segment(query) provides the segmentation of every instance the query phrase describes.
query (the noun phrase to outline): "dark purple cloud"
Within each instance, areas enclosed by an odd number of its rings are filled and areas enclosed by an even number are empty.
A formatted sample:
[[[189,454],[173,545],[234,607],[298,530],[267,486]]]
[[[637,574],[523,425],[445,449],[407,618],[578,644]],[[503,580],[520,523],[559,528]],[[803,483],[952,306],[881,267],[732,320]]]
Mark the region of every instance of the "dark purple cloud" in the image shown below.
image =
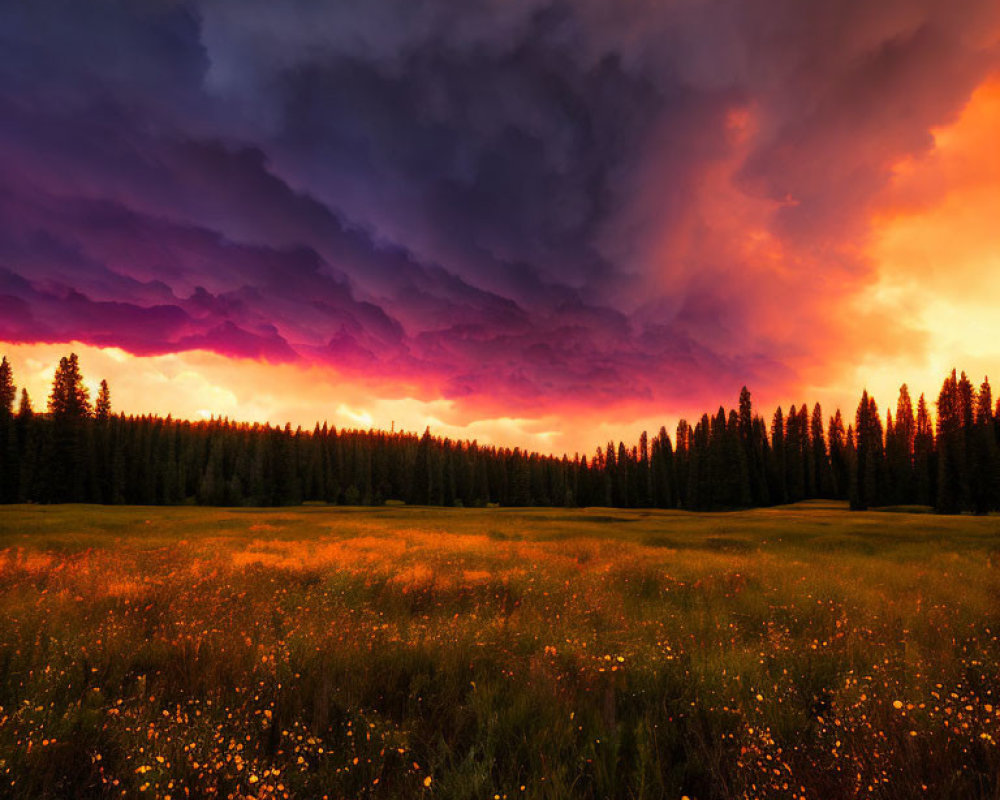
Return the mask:
[[[836,363],[846,333],[840,302],[864,286],[869,267],[858,255],[874,198],[897,160],[929,147],[929,128],[949,120],[984,76],[999,66],[996,1],[970,0],[959,15],[945,2],[847,0],[833,5],[794,0],[653,2],[476,0],[466,3],[377,0],[361,4],[261,0],[139,3],[38,0],[0,7],[0,338],[12,341],[84,341],[145,354],[197,348],[276,362],[319,362],[388,385],[395,383],[488,406],[558,407],[566,402],[614,405],[625,395],[668,406],[731,393],[741,384],[794,387],[807,361]]]

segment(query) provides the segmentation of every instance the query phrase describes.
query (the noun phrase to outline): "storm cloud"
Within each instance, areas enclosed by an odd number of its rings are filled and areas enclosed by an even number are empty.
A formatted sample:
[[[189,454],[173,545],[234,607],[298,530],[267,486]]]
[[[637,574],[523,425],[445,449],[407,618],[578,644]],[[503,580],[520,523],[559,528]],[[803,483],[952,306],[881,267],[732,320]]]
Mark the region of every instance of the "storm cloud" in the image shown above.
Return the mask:
[[[550,410],[567,402],[612,407],[625,395],[665,408],[733,394],[743,382],[760,387],[796,386],[817,363],[832,369],[904,335],[900,320],[868,320],[896,332],[864,342],[844,309],[872,280],[863,249],[872,203],[899,161],[929,149],[932,127],[952,121],[975,87],[1000,66],[1000,7],[992,0],[970,0],[959,15],[945,2],[633,0],[315,3],[260,0],[138,3],[37,0],[0,7],[0,339],[13,342],[81,341],[147,355],[201,348],[240,358],[321,364],[383,387],[487,407]]]

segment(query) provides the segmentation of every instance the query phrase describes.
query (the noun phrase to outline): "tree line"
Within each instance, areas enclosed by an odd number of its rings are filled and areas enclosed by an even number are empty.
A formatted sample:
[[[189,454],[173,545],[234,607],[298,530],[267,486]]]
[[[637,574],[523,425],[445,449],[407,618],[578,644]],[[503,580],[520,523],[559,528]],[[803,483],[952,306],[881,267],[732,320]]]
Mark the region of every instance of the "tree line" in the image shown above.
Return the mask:
[[[901,387],[895,411],[882,420],[874,399],[864,392],[853,420],[845,421],[839,409],[825,421],[820,404],[777,408],[769,422],[753,410],[750,393],[744,386],[737,408],[703,415],[694,426],[681,419],[672,440],[663,426],[652,439],[644,431],[634,445],[610,442],[592,456],[554,457],[533,452],[403,432],[345,430],[319,423],[312,431],[218,419],[198,422],[112,413],[110,390],[105,380],[92,403],[74,353],[59,361],[45,413],[36,412],[25,389],[18,395],[8,359],[0,361],[0,502],[86,502],[116,504],[290,505],[310,501],[354,505],[379,505],[390,501],[444,506],[607,506],[717,510],[775,505],[813,498],[849,500],[853,509],[895,505],[926,505],[942,513],[986,513],[1000,509],[1000,402],[994,408],[988,379],[977,390],[963,372],[946,377],[937,401],[936,423],[922,394],[915,409],[906,386]]]

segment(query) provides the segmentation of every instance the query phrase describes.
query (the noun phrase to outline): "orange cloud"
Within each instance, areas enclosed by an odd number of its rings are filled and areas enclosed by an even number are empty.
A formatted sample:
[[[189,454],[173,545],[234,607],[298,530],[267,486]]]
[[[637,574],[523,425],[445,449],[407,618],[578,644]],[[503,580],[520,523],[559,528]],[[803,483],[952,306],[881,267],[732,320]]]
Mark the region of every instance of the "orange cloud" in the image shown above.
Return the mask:
[[[857,366],[853,380],[876,392],[883,403],[894,398],[898,383],[905,379],[934,400],[945,373],[955,367],[967,370],[976,382],[989,372],[1000,375],[1000,319],[995,311],[1000,289],[1000,146],[1000,75],[981,84],[953,123],[933,131],[933,146],[924,156],[907,158],[895,167],[890,183],[880,197],[873,220],[868,256],[876,267],[876,283],[858,300],[861,313],[875,306],[891,307],[897,319],[905,320],[923,334],[922,346],[887,360],[867,360]],[[878,328],[867,328],[863,335],[873,337],[886,333]]]

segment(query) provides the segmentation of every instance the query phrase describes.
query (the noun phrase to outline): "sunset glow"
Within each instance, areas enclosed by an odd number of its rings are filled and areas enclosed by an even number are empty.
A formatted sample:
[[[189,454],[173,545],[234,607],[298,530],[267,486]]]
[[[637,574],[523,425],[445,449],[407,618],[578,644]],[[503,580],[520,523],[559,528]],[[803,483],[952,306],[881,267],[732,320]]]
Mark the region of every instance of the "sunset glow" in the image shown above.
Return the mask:
[[[871,256],[878,269],[873,295],[897,309],[897,316],[908,321],[915,333],[911,352],[902,352],[897,358],[860,368],[858,378],[874,389],[890,391],[877,372],[909,376],[910,383],[934,393],[942,375],[957,365],[979,379],[987,373],[996,373],[1000,358],[1000,317],[995,313],[1000,291],[1000,171],[1000,78],[993,77],[978,87],[954,124],[933,129],[934,146],[925,154],[899,163],[883,195],[884,208],[874,217]]]
[[[1000,228],[1000,12],[995,3],[973,2],[962,13],[909,3],[765,4],[575,4],[547,11],[538,2],[480,4],[454,16],[408,8],[398,23],[381,2],[362,12],[250,3],[74,6],[55,12],[40,3],[0,11],[0,41],[17,42],[0,59],[0,347],[40,410],[58,358],[75,349],[91,387],[108,378],[116,411],[180,416],[410,430],[571,455],[734,402],[745,383],[760,408],[816,401],[851,413],[864,386],[887,407],[903,381],[933,399],[944,374],[957,365],[979,381],[1000,362]]]

